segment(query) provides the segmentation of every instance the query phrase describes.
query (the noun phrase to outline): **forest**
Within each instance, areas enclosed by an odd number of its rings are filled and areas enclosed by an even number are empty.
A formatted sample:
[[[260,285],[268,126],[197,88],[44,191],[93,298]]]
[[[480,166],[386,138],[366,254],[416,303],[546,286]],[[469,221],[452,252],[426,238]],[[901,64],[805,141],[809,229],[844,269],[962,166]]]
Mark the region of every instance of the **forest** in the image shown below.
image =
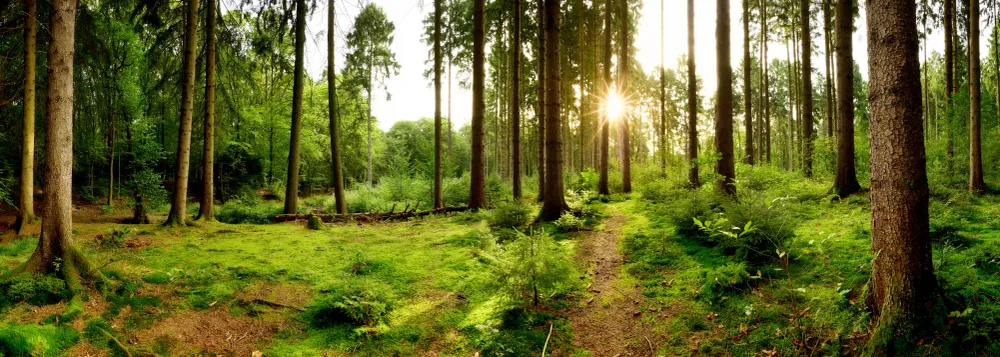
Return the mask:
[[[982,0],[0,0],[0,357],[47,356],[1000,356],[1000,139],[1000,75],[1000,1]]]

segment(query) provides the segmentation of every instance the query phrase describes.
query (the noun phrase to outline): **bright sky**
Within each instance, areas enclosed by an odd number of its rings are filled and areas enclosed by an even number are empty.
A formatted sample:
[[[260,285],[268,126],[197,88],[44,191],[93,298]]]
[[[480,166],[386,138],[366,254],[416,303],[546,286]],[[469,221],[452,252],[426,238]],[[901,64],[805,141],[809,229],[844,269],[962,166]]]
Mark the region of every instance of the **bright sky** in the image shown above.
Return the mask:
[[[423,78],[429,47],[420,41],[423,30],[422,20],[433,8],[433,0],[370,0],[384,8],[388,18],[396,27],[395,39],[392,47],[401,66],[400,74],[389,79],[387,84],[392,96],[391,102],[386,102],[384,93],[377,94],[373,110],[380,128],[387,130],[397,121],[434,116],[434,93],[429,81]],[[637,59],[647,72],[660,64],[660,27],[661,13],[665,13],[665,63],[668,68],[675,67],[678,57],[686,53],[686,0],[662,0],[666,9],[662,11],[658,0],[645,0],[636,37]],[[715,1],[697,0],[695,4],[696,68],[699,77],[704,79],[703,95],[710,95],[716,88],[715,61]],[[326,39],[327,19],[327,3],[321,3],[308,22],[308,37],[306,55],[307,71],[312,78],[320,78],[327,63]],[[337,0],[337,71],[343,68],[345,49],[343,40],[353,25],[353,20],[367,0]],[[742,59],[742,37],[741,0],[730,0],[731,26],[732,65],[737,67]],[[471,115],[471,92],[461,89],[455,80],[452,86],[452,113],[457,127],[469,122]],[[854,36],[854,57],[859,64],[862,74],[867,78],[868,71],[864,7]],[[784,42],[769,44],[769,58],[786,58]],[[943,35],[939,29],[930,38],[930,52],[943,50]],[[823,54],[814,52],[814,66],[818,71],[823,65]],[[442,89],[444,112],[447,113],[447,85]],[[987,41],[983,40],[981,54],[987,54]]]

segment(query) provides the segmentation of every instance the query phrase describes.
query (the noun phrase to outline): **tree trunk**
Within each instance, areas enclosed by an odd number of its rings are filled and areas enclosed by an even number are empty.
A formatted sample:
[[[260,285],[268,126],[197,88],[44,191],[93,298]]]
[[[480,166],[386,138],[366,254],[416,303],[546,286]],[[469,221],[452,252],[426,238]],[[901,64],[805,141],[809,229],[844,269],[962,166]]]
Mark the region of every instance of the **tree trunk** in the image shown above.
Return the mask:
[[[947,176],[951,177],[951,172],[953,168],[953,158],[954,154],[953,141],[953,134],[950,108],[952,96],[955,91],[954,76],[954,6],[954,0],[944,0],[944,28],[945,46],[944,53],[945,61],[945,85],[946,89],[945,98],[944,123],[946,134],[945,142],[946,162],[946,168]]]
[[[762,74],[763,78],[764,108],[764,142],[762,143],[765,147],[765,160],[769,165],[771,162],[771,136],[772,132],[771,123],[771,109],[769,85],[769,75],[768,42],[769,38],[768,33],[768,23],[769,19],[767,13],[767,1],[763,0],[761,4],[762,20],[761,18],[762,31],[762,45],[763,49],[762,62],[763,69]]]
[[[186,22],[183,69],[182,73],[183,79],[181,106],[181,115],[179,127],[176,168],[175,189],[170,214],[163,225],[177,227],[186,225],[186,210],[190,155],[190,150],[194,95],[198,13],[198,0],[188,0]]]
[[[661,0],[661,8],[660,15],[661,19],[660,30],[661,30],[660,59],[660,120],[659,150],[660,152],[660,174],[666,176],[667,151],[666,136],[666,116],[665,111],[666,89],[666,79],[664,46],[665,38],[665,11],[664,0]]]
[[[41,235],[36,249],[26,263],[8,273],[12,275],[23,272],[32,273],[55,273],[65,280],[72,294],[77,295],[83,291],[82,279],[91,279],[103,283],[103,277],[97,269],[92,269],[82,252],[75,246],[72,230],[73,118],[73,66],[76,4],[75,0],[53,0],[52,5],[49,30],[51,35],[48,57],[45,141],[46,154],[44,174],[45,189],[46,193],[43,202],[44,217],[41,228]]]
[[[837,165],[834,183],[834,189],[840,197],[846,197],[861,189],[856,176],[854,140],[854,115],[853,94],[854,90],[853,51],[852,37],[853,33],[854,0],[837,0],[835,18],[837,49],[836,54],[838,102],[838,138]]]
[[[610,117],[609,112],[606,107],[602,112],[603,116],[603,120],[601,132],[601,144],[600,169],[598,187],[598,193],[602,195],[610,195],[608,179],[609,163],[609,147]],[[611,38],[612,34],[611,23],[611,14],[612,0],[605,0],[604,5],[604,31],[603,72],[605,100],[611,96]]]
[[[511,124],[511,171],[514,199],[518,202],[522,202],[521,165],[521,135],[520,131],[521,121],[521,113],[520,68],[521,46],[521,0],[514,0],[513,23],[514,28],[513,35],[513,41],[514,53],[512,61],[512,88],[511,113],[512,117]]]
[[[716,137],[716,151],[722,155],[716,166],[716,174],[722,177],[717,182],[717,188],[724,194],[731,197],[735,197],[735,171],[733,145],[733,106],[732,73],[730,62],[730,13],[728,0],[717,0],[717,25],[716,29],[717,43],[717,72],[718,84],[715,131]]]
[[[560,16],[560,0],[545,0],[545,34],[546,38],[544,55],[547,63],[545,74],[546,88],[546,127],[550,129],[546,133],[545,149],[548,154],[546,158],[546,189],[540,216],[542,220],[556,220],[567,207],[564,198],[562,160],[562,149],[561,134],[559,128],[561,119],[560,108],[561,103],[560,92],[560,64],[559,60]]]
[[[752,84],[750,40],[749,9],[749,0],[743,0],[743,32],[744,36],[743,47],[743,86],[745,137],[745,152],[743,161],[747,164],[753,165],[755,156],[752,111]]]
[[[877,324],[865,349],[864,355],[910,355],[920,337],[933,334],[932,320],[937,291],[932,263],[928,216],[928,188],[924,147],[922,137],[918,50],[915,10],[915,2],[911,0],[867,0],[868,44],[870,78],[869,91],[871,155],[871,178],[872,250],[875,256],[869,285],[870,301]]]
[[[795,86],[793,66],[793,57],[791,53],[788,39],[786,36],[786,42],[787,74],[788,106],[788,141],[786,146],[787,162],[787,169],[791,172],[795,167],[795,126],[796,100],[795,96],[796,92]]]
[[[974,194],[981,194],[985,192],[986,187],[983,176],[982,165],[981,138],[981,65],[980,58],[979,1],[970,1],[969,16],[969,75],[970,111],[969,131],[970,139],[970,157],[969,190]]]
[[[202,185],[203,183],[201,202],[199,209],[198,219],[206,221],[214,221],[214,174],[213,170],[214,162],[214,128],[215,106],[215,92],[216,82],[215,78],[216,62],[216,0],[207,0],[206,7],[206,77],[205,100],[204,136]]]
[[[296,0],[295,49],[295,64],[293,82],[292,116],[291,121],[288,165],[286,185],[285,203],[283,213],[292,214],[297,212],[298,208],[299,169],[300,155],[299,149],[300,145],[303,89],[304,85],[303,75],[304,69],[304,53],[306,5],[305,0]]]
[[[802,100],[803,107],[802,114],[803,135],[801,140],[803,148],[803,172],[806,177],[812,177],[812,153],[814,136],[813,131],[812,94],[811,59],[810,7],[811,2],[808,0],[801,0],[800,13],[802,45],[802,91],[803,95]]]
[[[538,142],[538,202],[543,202],[545,194],[546,170],[545,134],[546,128],[545,122],[546,100],[545,88],[546,84],[544,79],[546,64],[545,56],[543,54],[545,47],[545,23],[544,0],[537,0],[538,15],[538,46],[537,50],[538,74],[538,106],[536,114],[537,120]]]
[[[695,66],[695,34],[694,11],[694,0],[688,0],[687,7],[688,47],[688,55],[687,62],[688,72],[687,76],[688,112],[688,159],[690,167],[688,176],[689,182],[693,188],[700,187],[700,182],[697,162],[698,156],[698,138],[697,125],[698,99]]]
[[[473,21],[474,30],[473,57],[472,118],[471,122],[472,136],[471,161],[471,184],[469,202],[469,208],[474,210],[485,207],[485,189],[484,142],[484,112],[485,108],[484,95],[484,86],[485,74],[484,70],[485,48],[485,0],[474,0]]]
[[[830,39],[832,31],[831,25],[830,0],[824,0],[822,4],[823,8],[824,26],[824,41],[825,49],[824,53],[826,74],[825,93],[826,91],[826,111],[827,137],[833,138],[834,134],[834,94],[832,86],[831,63],[831,52]]]
[[[37,13],[36,0],[26,0],[24,5],[26,10],[24,47],[25,63],[24,96],[24,109],[23,116],[20,185],[19,212],[13,227],[17,235],[21,235],[26,232],[25,228],[36,221],[34,213],[34,175],[35,107],[36,49],[37,27],[36,23]]]
[[[619,92],[623,98],[628,98],[628,94],[630,90],[630,83],[629,72],[630,68],[629,57],[630,40],[629,35],[629,28],[630,24],[628,10],[628,0],[620,0],[621,20],[621,36],[619,66]],[[623,186],[623,192],[628,193],[632,192],[631,177],[631,159],[630,136],[629,128],[630,124],[630,112],[626,102],[626,109],[619,121],[619,135],[620,157]]]
[[[336,209],[337,214],[348,214],[347,209],[344,188],[342,168],[342,163],[340,155],[340,124],[338,98],[336,91],[335,61],[329,59],[327,68],[328,80],[328,97],[329,125],[332,165],[332,176]],[[336,26],[335,17],[335,0],[331,0],[328,10],[328,58],[332,59],[335,58],[335,37],[334,35]]]
[[[434,0],[435,19],[434,28],[434,70],[435,104],[434,141],[434,183],[433,200],[435,209],[444,207],[442,196],[442,108],[441,84],[442,66],[441,30],[442,22],[443,0]],[[519,195],[519,187],[515,184],[515,190]]]

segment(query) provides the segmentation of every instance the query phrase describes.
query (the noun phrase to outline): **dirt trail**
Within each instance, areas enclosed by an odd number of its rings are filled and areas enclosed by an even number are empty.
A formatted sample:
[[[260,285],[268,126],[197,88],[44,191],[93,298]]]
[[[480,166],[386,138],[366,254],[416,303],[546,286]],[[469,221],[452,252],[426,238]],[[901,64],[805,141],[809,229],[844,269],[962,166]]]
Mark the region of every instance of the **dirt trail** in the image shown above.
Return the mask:
[[[637,287],[624,285],[619,279],[623,258],[618,245],[618,241],[627,216],[614,212],[614,216],[604,222],[604,228],[588,235],[581,243],[576,259],[585,266],[591,279],[584,302],[569,311],[568,317],[574,332],[573,347],[587,349],[594,357],[637,356],[654,356],[656,339],[647,325],[643,326],[640,308],[646,300]]]

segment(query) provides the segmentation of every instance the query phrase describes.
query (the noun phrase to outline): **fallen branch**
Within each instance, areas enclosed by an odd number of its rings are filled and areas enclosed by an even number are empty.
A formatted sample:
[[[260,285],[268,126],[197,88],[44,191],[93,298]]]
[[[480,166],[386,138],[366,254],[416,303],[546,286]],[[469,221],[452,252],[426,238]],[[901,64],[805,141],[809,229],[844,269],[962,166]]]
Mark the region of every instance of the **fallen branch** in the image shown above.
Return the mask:
[[[551,337],[553,329],[553,323],[550,322],[550,329],[543,347],[542,355],[540,356],[545,357],[547,348],[547,346]]]
[[[377,212],[365,213],[345,214],[341,215],[335,214],[279,214],[274,217],[276,222],[290,222],[304,220],[308,220],[310,215],[317,217],[325,223],[337,223],[350,222],[371,223],[383,221],[405,220],[411,218],[421,217],[430,215],[466,211],[470,208],[463,206],[460,207],[448,207],[424,211],[416,211],[416,207],[411,211],[381,213]]]
[[[97,330],[99,331],[106,337],[116,345],[126,357],[132,357],[132,355],[126,347],[108,331],[102,328],[98,327]]]
[[[307,309],[301,307],[290,305],[283,304],[263,299],[254,299],[249,302],[257,304],[264,305],[276,308],[282,308],[293,309],[304,313]]]

